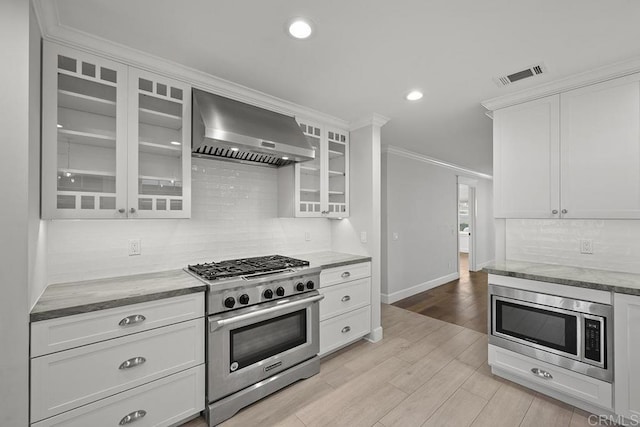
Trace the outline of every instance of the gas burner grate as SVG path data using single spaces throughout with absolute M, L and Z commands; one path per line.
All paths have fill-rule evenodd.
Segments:
M 304 267 L 309 266 L 309 262 L 302 260 L 277 255 L 229 260 L 217 262 L 189 265 L 188 269 L 199 276 L 209 280 L 215 280 L 280 270 L 288 268 Z

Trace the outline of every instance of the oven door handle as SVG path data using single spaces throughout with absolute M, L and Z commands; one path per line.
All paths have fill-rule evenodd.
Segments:
M 213 332 L 221 327 L 230 325 L 235 323 L 254 318 L 259 317 L 294 307 L 305 305 L 309 305 L 324 299 L 324 294 L 311 297 L 278 305 L 261 310 L 235 316 L 210 322 L 210 332 Z

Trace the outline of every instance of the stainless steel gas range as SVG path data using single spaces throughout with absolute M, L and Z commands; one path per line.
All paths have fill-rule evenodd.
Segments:
M 301 379 L 307 378 L 319 372 L 319 301 L 324 297 L 316 290 L 319 280 L 320 268 L 310 268 L 307 261 L 276 255 L 232 260 L 187 266 L 185 270 L 209 285 L 207 297 L 207 395 L 208 407 L 205 412 L 209 426 L 213 426 L 231 417 L 244 407 L 279 389 Z

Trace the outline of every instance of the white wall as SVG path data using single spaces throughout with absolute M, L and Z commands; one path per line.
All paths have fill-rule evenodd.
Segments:
M 505 238 L 507 259 L 574 266 L 635 273 L 640 273 L 640 221 L 634 220 L 564 220 L 508 219 L 506 223 L 506 233 Z M 594 254 L 580 254 L 580 239 L 592 239 Z
M 380 306 L 381 272 L 381 178 L 380 127 L 375 125 L 367 125 L 350 132 L 350 218 L 332 221 L 332 247 L 334 251 L 372 256 L 372 290 L 371 294 L 372 320 L 372 332 L 368 339 L 376 341 L 382 338 Z M 361 232 L 366 233 L 366 242 L 361 241 Z
M 108 277 L 180 268 L 192 263 L 277 253 L 290 255 L 331 249 L 331 225 L 329 220 L 321 218 L 277 218 L 278 202 L 277 169 L 208 159 L 194 159 L 192 165 L 192 218 L 183 220 L 118 220 L 48 221 L 48 283 L 54 283 Z M 141 238 L 142 256 L 128 256 L 128 241 L 132 238 Z M 305 241 L 305 232 L 311 233 L 311 241 Z
M 383 261 L 382 302 L 394 302 L 398 300 L 448 282 L 458 277 L 457 264 L 457 176 L 463 174 L 452 169 L 420 160 L 418 156 L 407 156 L 386 152 L 383 156 L 383 229 L 382 244 L 385 255 Z M 476 232 L 476 261 L 480 266 L 492 260 L 494 255 L 494 233 L 492 215 L 492 181 L 468 175 L 478 181 L 476 188 L 477 211 Z M 398 240 L 392 240 L 393 233 L 398 233 Z
M 0 211 L 0 243 L 0 284 L 2 291 L 0 302 L 0 426 L 28 426 L 28 380 L 29 338 L 28 317 L 29 308 L 28 291 L 28 261 L 29 175 L 29 95 L 34 86 L 30 80 L 30 47 L 29 43 L 30 3 L 24 0 L 4 0 L 0 7 L 0 51 L 3 55 L 3 65 L 0 70 L 0 118 L 3 130 L 0 163 L 1 198 L 3 202 Z

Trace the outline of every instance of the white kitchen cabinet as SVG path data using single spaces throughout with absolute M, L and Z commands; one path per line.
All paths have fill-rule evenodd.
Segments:
M 307 161 L 279 169 L 280 216 L 341 218 L 349 216 L 349 139 L 348 132 L 305 121 L 299 121 L 300 126 L 307 139 L 315 150 L 315 160 Z
M 142 410 L 150 413 L 142 425 L 170 425 L 196 414 L 204 408 L 204 293 L 198 293 L 110 309 L 35 322 L 31 326 L 31 371 L 30 404 L 32 425 L 81 425 L 102 415 L 121 420 L 129 413 Z M 151 402 L 158 393 L 164 398 L 189 393 L 173 403 L 161 406 Z M 123 401 L 122 396 L 131 396 L 135 405 L 127 399 Z M 155 424 L 146 424 L 152 419 Z
M 494 111 L 494 208 L 496 217 L 509 218 L 587 218 L 610 219 L 640 218 L 640 74 L 635 74 Z
M 564 218 L 640 218 L 640 75 L 636 74 L 570 91 L 561 94 L 560 103 L 561 132 L 560 157 L 561 207 Z
M 559 95 L 544 98 L 495 111 L 493 124 L 494 136 L 494 217 L 515 218 L 557 218 L 559 211 Z
M 132 67 L 45 41 L 43 63 L 42 187 L 42 217 L 46 219 L 63 218 L 100 218 L 107 219 L 132 217 L 173 218 L 185 218 L 190 216 L 190 99 L 191 93 L 188 85 L 138 70 Z
M 360 263 L 325 269 L 321 271 L 319 292 L 325 297 L 320 303 L 320 356 L 324 356 L 361 338 L 371 332 L 371 262 Z
M 615 412 L 629 419 L 640 420 L 640 363 L 640 339 L 640 297 L 636 296 L 616 293 L 614 297 L 614 358 Z

